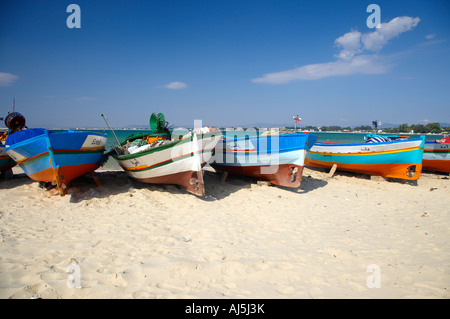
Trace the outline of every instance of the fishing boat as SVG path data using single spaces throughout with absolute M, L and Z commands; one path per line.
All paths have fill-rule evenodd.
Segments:
M 423 158 L 422 164 L 424 169 L 436 171 L 441 172 L 450 173 L 450 136 L 446 136 L 441 139 L 429 142 L 425 142 Z
M 71 130 L 60 132 L 56 132 L 41 128 L 34 128 L 16 132 L 8 136 L 6 140 L 6 152 L 23 170 L 31 179 L 41 182 L 49 182 L 56 186 L 61 196 L 65 195 L 69 183 L 74 179 L 88 173 L 94 172 L 99 166 L 103 156 L 104 148 L 106 141 L 106 134 L 84 131 L 75 131 Z
M 4 172 L 9 170 L 16 165 L 16 163 L 10 156 L 6 154 L 5 147 L 5 141 L 7 136 L 7 132 L 0 132 L 0 173 Z
M 4 122 L 7 128 L 7 129 L 0 131 L 0 174 L 7 174 L 8 170 L 12 174 L 11 168 L 16 167 L 16 163 L 6 152 L 5 147 L 5 143 L 8 136 L 13 133 L 21 130 L 26 128 L 26 122 L 25 118 L 22 114 L 13 111 L 13 113 L 9 112 L 5 118 Z M 13 100 L 13 109 L 15 104 Z M 4 120 L 1 117 L 0 120 Z
M 422 165 L 422 158 L 425 141 L 425 136 L 415 139 L 410 139 L 400 136 L 382 136 L 373 134 L 369 134 L 364 137 L 365 143 L 354 143 L 348 144 L 324 142 L 317 142 L 306 156 L 305 165 L 314 167 L 331 168 L 336 165 L 338 170 L 356 172 L 371 175 L 410 180 L 417 180 L 420 176 Z
M 251 177 L 263 181 L 267 181 L 275 185 L 295 188 L 301 186 L 305 155 L 317 139 L 315 135 L 307 133 L 256 135 L 248 135 L 244 137 L 239 137 L 231 132 L 227 133 L 215 149 L 214 161 L 210 164 L 214 169 L 234 175 L 239 175 Z
M 131 178 L 144 183 L 159 184 L 172 184 L 180 186 L 188 192 L 200 196 L 205 196 L 205 189 L 203 175 L 203 168 L 211 157 L 212 151 L 221 137 L 221 133 L 217 128 L 211 127 L 196 128 L 181 136 L 173 136 L 167 127 L 167 123 L 162 113 L 152 113 L 150 120 L 151 133 L 137 133 L 127 137 L 124 141 L 114 148 L 109 153 Z

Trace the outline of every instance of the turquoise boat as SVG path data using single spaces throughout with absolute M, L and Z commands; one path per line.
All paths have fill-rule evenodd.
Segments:
M 372 175 L 410 180 L 417 180 L 420 176 L 422 168 L 422 160 L 425 142 L 424 135 L 417 139 L 407 139 L 403 137 L 395 136 L 388 137 L 376 135 L 366 135 L 366 143 L 354 143 L 348 144 L 324 142 L 317 142 L 306 156 L 305 165 L 315 167 L 330 168 L 336 165 L 338 170 L 355 172 Z

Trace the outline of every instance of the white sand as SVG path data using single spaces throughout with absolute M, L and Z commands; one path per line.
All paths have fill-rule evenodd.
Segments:
M 450 298 L 450 182 L 445 175 L 423 173 L 416 186 L 403 182 L 372 181 L 367 176 L 339 172 L 330 180 L 325 172 L 305 169 L 301 189 L 293 190 L 270 186 L 257 186 L 255 180 L 229 176 L 225 183 L 220 182 L 221 176 L 209 171 L 205 177 L 207 197 L 201 199 L 173 186 L 160 186 L 137 183 L 127 178 L 123 171 L 97 171 L 102 186 L 97 187 L 89 175 L 73 181 L 68 196 L 53 196 L 15 168 L 15 179 L 0 182 L 0 298 L 404 298 Z M 367 283 L 369 276 L 378 278 L 380 286 L 370 288 Z M 70 278 L 80 278 L 81 288 L 70 288 Z M 367 271 L 368 265 L 378 266 L 380 277 Z M 67 273 L 68 268 L 79 272 Z

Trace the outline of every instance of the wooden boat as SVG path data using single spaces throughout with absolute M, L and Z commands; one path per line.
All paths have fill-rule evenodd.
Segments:
M 216 148 L 215 152 L 214 161 L 210 164 L 214 169 L 236 175 L 240 175 L 252 177 L 263 181 L 267 181 L 275 185 L 295 188 L 301 185 L 305 156 L 310 147 L 314 144 L 317 138 L 313 135 L 306 133 L 296 133 L 292 134 L 277 134 L 264 136 L 260 135 L 241 137 L 233 136 L 225 136 Z
M 172 184 L 177 185 L 191 193 L 200 196 L 205 196 L 205 189 L 203 177 L 203 168 L 211 157 L 212 151 L 221 137 L 221 132 L 216 128 L 204 127 L 195 129 L 182 136 L 172 136 L 162 113 L 153 113 L 150 121 L 152 133 L 137 133 L 125 139 L 119 146 L 109 153 L 131 178 L 144 183 L 159 184 Z
M 423 158 L 422 164 L 424 169 L 436 171 L 441 172 L 450 173 L 450 136 L 447 136 L 442 139 L 428 142 L 425 142 Z
M 8 135 L 26 128 L 26 122 L 25 117 L 21 114 L 17 112 L 7 113 L 7 115 L 5 118 L 5 124 L 7 128 L 6 130 L 0 132 L 0 173 L 4 173 L 10 170 L 12 175 L 11 167 L 12 169 L 17 163 L 6 153 L 5 148 L 5 142 Z M 1 117 L 0 120 L 4 120 Z M 13 104 L 14 107 L 14 101 Z
M 382 137 L 375 135 L 366 135 L 366 143 L 353 143 L 349 144 L 318 142 L 314 145 L 306 156 L 305 165 L 308 166 L 330 168 L 335 164 L 337 165 L 337 170 L 356 172 L 372 175 L 411 180 L 417 180 L 420 176 L 422 165 L 422 158 L 425 141 L 424 135 L 417 139 L 411 139 L 407 140 L 403 138 L 395 136 L 388 137 L 388 141 L 381 141 Z
M 73 131 L 55 132 L 40 128 L 34 128 L 20 131 L 9 135 L 6 141 L 6 153 L 17 162 L 17 163 L 32 180 L 43 182 L 50 182 L 57 187 L 61 196 L 65 195 L 67 187 L 71 180 L 88 173 L 92 172 L 98 168 L 102 159 L 106 140 L 106 134 L 83 131 Z
M 0 133 L 0 173 L 4 172 L 8 170 L 9 170 L 16 165 L 16 162 L 8 155 L 7 154 L 5 150 L 5 142 L 7 134 L 5 133 Z

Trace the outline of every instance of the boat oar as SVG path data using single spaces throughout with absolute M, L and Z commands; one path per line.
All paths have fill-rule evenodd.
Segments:
M 115 133 L 111 128 L 107 120 L 103 114 L 100 115 L 104 118 L 104 119 L 109 129 L 112 133 L 113 136 L 117 143 L 119 148 L 121 148 L 122 147 Z M 119 153 L 116 149 L 116 152 L 119 156 Z

